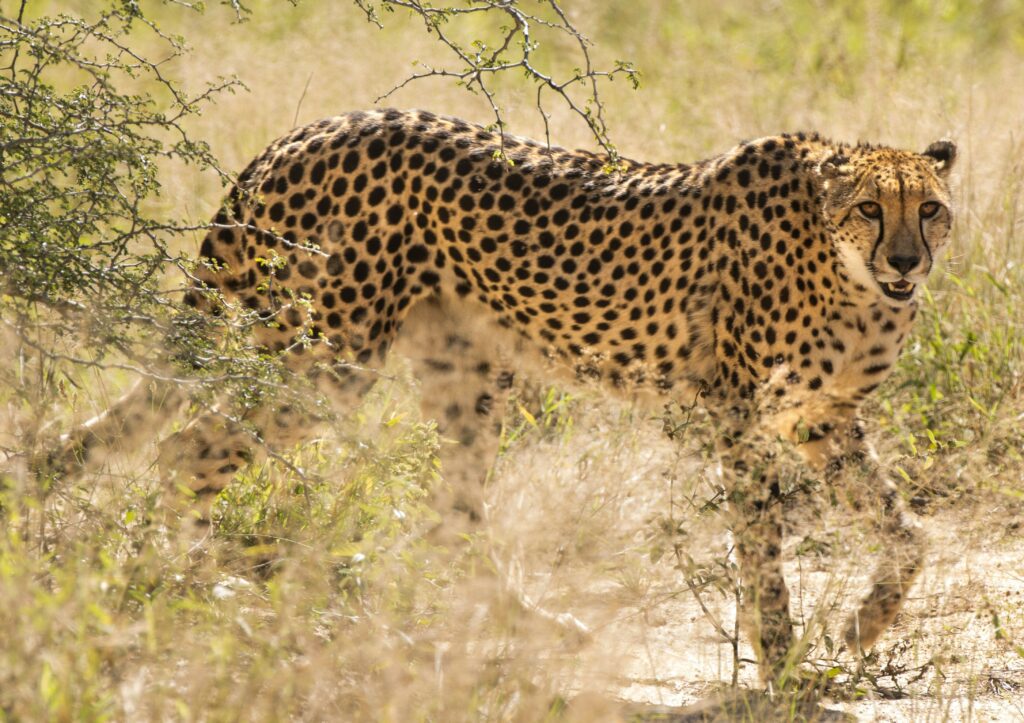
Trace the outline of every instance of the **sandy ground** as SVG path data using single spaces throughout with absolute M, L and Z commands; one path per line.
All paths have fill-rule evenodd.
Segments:
M 681 554 L 693 557 L 696 565 L 728 562 L 729 537 L 718 512 L 695 513 L 694 505 L 712 496 L 715 475 L 689 450 L 664 438 L 653 423 L 629 418 L 627 411 L 617 426 L 595 432 L 576 430 L 563 438 L 536 443 L 505 458 L 491 487 L 491 519 L 495 538 L 529 594 L 550 610 L 573 613 L 593 629 L 593 638 L 576 653 L 573 682 L 582 691 L 611 691 L 621 701 L 679 707 L 714 695 L 733 679 L 733 647 L 713 626 L 712 615 L 727 634 L 735 629 L 734 599 L 713 589 L 703 592 L 704 612 L 685 583 L 672 548 L 658 555 L 668 539 L 681 540 Z M 880 640 L 860 682 L 826 706 L 865 721 L 1024 721 L 1024 538 L 1013 508 L 994 494 L 926 513 L 920 518 L 930 542 L 926 568 L 896 624 Z M 836 682 L 848 682 L 857 665 L 850 654 L 828 655 L 821 632 L 837 638 L 847 612 L 863 592 L 874 560 L 883 553 L 842 511 L 816 505 L 791 530 L 786 545 L 786 572 L 792 595 L 792 613 L 814 643 L 808 658 L 819 669 L 838 668 Z M 755 665 L 742 662 L 736 674 L 740 687 L 757 688 Z M 753 657 L 745 642 L 739 648 L 740 659 Z M 673 538 L 659 532 L 667 526 L 682 532 Z

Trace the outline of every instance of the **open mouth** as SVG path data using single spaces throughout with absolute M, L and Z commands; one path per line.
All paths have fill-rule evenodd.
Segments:
M 913 294 L 916 285 L 904 279 L 901 279 L 895 282 L 884 282 L 880 284 L 881 287 L 886 296 L 898 300 L 909 300 Z

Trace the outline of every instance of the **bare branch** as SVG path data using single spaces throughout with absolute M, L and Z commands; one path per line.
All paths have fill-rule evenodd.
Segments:
M 537 85 L 536 106 L 544 122 L 546 142 L 550 150 L 550 114 L 544 106 L 543 91 L 548 90 L 584 121 L 608 157 L 606 170 L 616 170 L 622 162 L 610 138 L 605 116 L 605 107 L 600 95 L 600 81 L 620 75 L 627 77 L 635 89 L 639 83 L 639 73 L 631 64 L 619 61 L 609 70 L 595 68 L 590 55 L 592 44 L 570 21 L 557 0 L 548 0 L 541 6 L 550 10 L 551 18 L 523 9 L 516 0 L 474 0 L 467 6 L 435 7 L 419 0 L 353 0 L 372 23 L 383 28 L 378 9 L 393 12 L 398 7 L 422 19 L 426 32 L 434 36 L 456 57 L 455 66 L 434 67 L 418 62 L 423 70 L 415 72 L 376 99 L 378 103 L 414 82 L 428 78 L 451 78 L 470 91 L 484 96 L 495 118 L 494 128 L 504 137 L 506 125 L 502 110 L 491 84 L 495 76 L 518 70 Z M 543 42 L 555 42 L 560 35 L 573 39 L 580 60 L 579 67 L 566 77 L 557 77 L 535 63 L 535 53 L 542 42 L 534 31 L 535 27 L 548 32 L 551 37 Z M 495 14 L 505 18 L 495 23 L 500 38 L 492 48 L 477 38 L 466 45 L 457 38 L 463 29 L 456 20 L 469 14 Z M 578 87 L 585 93 L 582 102 L 574 96 Z

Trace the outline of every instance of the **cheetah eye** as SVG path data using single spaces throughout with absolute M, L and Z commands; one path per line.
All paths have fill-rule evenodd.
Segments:
M 860 212 L 865 218 L 873 220 L 878 219 L 882 216 L 882 208 L 877 202 L 868 201 L 859 204 L 857 207 Z
M 941 208 L 940 204 L 936 202 L 925 202 L 919 208 L 919 216 L 924 219 L 929 219 L 935 216 Z

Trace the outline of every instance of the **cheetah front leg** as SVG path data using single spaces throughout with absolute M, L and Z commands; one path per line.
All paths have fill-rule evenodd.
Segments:
M 840 473 L 846 468 L 864 488 L 848 488 L 845 495 L 856 511 L 865 511 L 873 515 L 873 524 L 884 545 L 882 560 L 872 576 L 871 588 L 847 623 L 843 637 L 849 649 L 860 652 L 867 650 L 895 619 L 922 567 L 926 549 L 926 542 L 920 527 L 905 507 L 896 486 L 881 467 L 873 450 L 864 438 L 864 431 L 849 410 L 845 415 L 832 415 L 830 423 L 810 426 L 811 439 L 797 447 L 812 468 L 821 470 L 829 484 L 836 484 Z M 860 466 L 860 473 L 849 467 Z
M 753 449 L 746 444 L 741 444 L 726 455 L 735 476 L 730 497 L 730 520 L 742 582 L 740 621 L 755 651 L 762 683 L 773 688 L 783 685 L 793 658 L 793 628 L 789 610 L 790 595 L 784 578 L 781 555 L 783 532 L 782 507 L 778 484 L 772 460 L 754 462 Z M 747 452 L 740 457 L 735 456 L 742 451 Z M 765 450 L 758 450 L 763 459 Z
M 718 417 L 724 432 L 719 438 L 718 449 L 724 466 L 730 476 L 729 499 L 730 522 L 742 584 L 740 622 L 755 651 L 762 684 L 777 692 L 802 684 L 795 670 L 804 653 L 804 642 L 796 640 L 789 611 L 790 596 L 783 573 L 782 546 L 784 531 L 782 486 L 780 478 L 785 462 L 780 445 L 797 441 L 794 430 L 808 411 L 798 402 L 789 402 L 773 392 L 790 384 L 788 377 L 779 374 L 759 397 L 749 400 L 733 400 L 727 417 Z M 800 449 L 806 462 L 815 467 L 811 452 L 820 453 L 818 445 Z M 829 448 L 830 441 L 821 441 L 821 449 Z
M 844 640 L 850 649 L 859 652 L 867 651 L 882 633 L 893 622 L 907 598 L 910 590 L 923 565 L 926 543 L 919 525 L 906 510 L 896 486 L 876 468 L 873 478 L 880 481 L 879 487 L 871 490 L 871 503 L 876 512 L 875 524 L 884 544 L 882 559 L 872 577 L 871 588 L 849 620 L 844 633 Z

